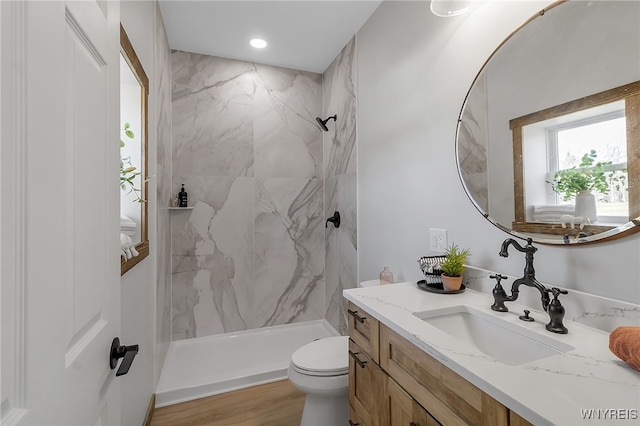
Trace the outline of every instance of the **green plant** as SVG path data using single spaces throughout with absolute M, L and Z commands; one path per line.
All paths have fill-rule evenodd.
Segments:
M 467 259 L 470 255 L 470 250 L 468 249 L 460 250 L 457 245 L 453 244 L 444 251 L 445 259 L 440 264 L 440 268 L 446 276 L 454 277 L 461 276 L 465 269 L 464 265 Z
M 591 150 L 582 156 L 580 164 L 571 168 L 557 171 L 551 183 L 553 191 L 557 193 L 562 197 L 563 201 L 568 201 L 573 198 L 581 191 L 596 191 L 603 194 L 609 193 L 611 183 L 615 186 L 617 190 L 625 185 L 625 179 L 624 175 L 617 177 L 614 171 L 606 171 L 606 166 L 612 165 L 611 161 L 603 162 L 596 162 L 597 154 L 595 150 Z
M 141 175 L 143 173 L 136 171 L 138 169 L 132 164 L 130 156 L 123 158 L 121 154 L 120 165 L 120 169 L 121 189 L 124 191 L 129 191 L 126 193 L 135 193 L 135 201 L 142 203 L 147 201 L 141 197 L 142 193 L 141 189 L 136 187 L 134 181 L 136 177 Z M 134 133 L 131 129 L 130 123 L 124 123 L 123 131 L 125 136 L 132 140 L 135 136 Z M 120 148 L 126 146 L 125 142 L 121 138 L 120 143 Z

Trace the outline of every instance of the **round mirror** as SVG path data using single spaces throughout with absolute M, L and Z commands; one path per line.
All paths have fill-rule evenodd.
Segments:
M 466 192 L 481 214 L 501 229 L 521 238 L 530 237 L 540 243 L 571 245 L 605 241 L 640 231 L 640 36 L 640 2 L 618 1 L 567 1 L 554 3 L 524 24 L 494 51 L 477 76 L 465 100 L 458 122 L 456 151 L 459 173 Z

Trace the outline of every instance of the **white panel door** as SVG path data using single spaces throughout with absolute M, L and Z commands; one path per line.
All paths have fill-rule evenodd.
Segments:
M 21 2 L 16 14 L 15 36 L 24 40 L 14 56 L 18 59 L 13 66 L 2 61 L 2 77 L 8 68 L 24 88 L 16 96 L 19 111 L 14 117 L 19 141 L 3 141 L 16 144 L 20 166 L 16 167 L 19 202 L 15 205 L 2 204 L 3 224 L 6 213 L 21 213 L 16 268 L 19 281 L 8 286 L 3 277 L 2 288 L 17 288 L 23 299 L 23 309 L 15 313 L 17 341 L 21 343 L 22 364 L 14 379 L 14 402 L 25 413 L 17 423 L 39 425 L 73 425 L 120 424 L 118 382 L 109 366 L 109 352 L 112 340 L 120 332 L 119 195 L 118 176 L 119 144 L 119 2 L 86 0 L 74 2 Z M 3 169 L 3 189 L 9 183 Z

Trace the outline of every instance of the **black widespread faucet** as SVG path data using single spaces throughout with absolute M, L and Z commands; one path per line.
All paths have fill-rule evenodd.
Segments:
M 541 296 L 542 305 L 545 312 L 547 311 L 550 300 L 547 288 L 536 280 L 535 275 L 535 270 L 533 264 L 534 254 L 538 249 L 532 245 L 532 238 L 527 238 L 527 245 L 523 247 L 515 240 L 511 238 L 507 238 L 502 244 L 499 254 L 502 257 L 508 257 L 508 249 L 510 245 L 520 252 L 525 253 L 525 265 L 523 277 L 518 279 L 513 282 L 511 292 L 513 293 L 508 297 L 504 301 L 513 301 L 517 300 L 519 293 L 519 287 L 523 284 L 530 287 L 535 287 L 540 292 Z
M 506 277 L 499 274 L 491 275 L 491 278 L 495 278 L 497 282 L 493 290 L 494 302 L 491 308 L 493 311 L 505 312 L 509 310 L 503 303 L 517 300 L 520 286 L 523 285 L 536 288 L 540 293 L 543 310 L 549 314 L 550 318 L 550 322 L 546 327 L 547 330 L 557 333 L 565 334 L 568 330 L 562 325 L 562 320 L 564 316 L 564 309 L 557 298 L 559 294 L 567 294 L 567 290 L 561 290 L 557 288 L 548 289 L 535 279 L 535 270 L 533 264 L 534 254 L 538 249 L 532 245 L 532 238 L 527 238 L 527 244 L 523 247 L 515 240 L 508 237 L 502 244 L 499 254 L 502 257 L 508 257 L 508 249 L 510 245 L 520 252 L 525 253 L 525 264 L 523 277 L 515 280 L 512 285 L 510 297 L 508 296 L 499 282 Z M 550 298 L 549 293 L 554 293 L 554 299 L 553 304 L 550 304 Z

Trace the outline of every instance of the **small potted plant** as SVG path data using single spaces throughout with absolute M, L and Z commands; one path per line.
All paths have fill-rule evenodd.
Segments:
M 594 149 L 582 156 L 580 164 L 571 168 L 557 171 L 551 183 L 553 191 L 560 195 L 563 201 L 568 201 L 575 198 L 576 208 L 575 215 L 587 217 L 593 224 L 597 219 L 594 191 L 604 195 L 608 194 L 612 184 L 618 190 L 625 185 L 625 176 L 616 176 L 614 171 L 607 171 L 606 166 L 612 165 L 612 161 L 602 162 L 596 162 L 597 153 Z
M 624 184 L 624 177 L 615 177 L 615 172 L 611 171 L 606 171 L 605 167 L 611 165 L 611 161 L 603 162 L 596 162 L 597 154 L 596 150 L 591 150 L 590 153 L 586 153 L 582 156 L 580 164 L 571 168 L 557 171 L 551 183 L 553 191 L 559 194 L 565 202 L 577 196 L 582 191 L 596 191 L 603 194 L 607 194 L 610 189 L 610 183 L 614 183 L 618 188 Z
M 443 290 L 448 291 L 456 291 L 460 289 L 462 282 L 462 275 L 465 270 L 465 263 L 470 254 L 470 250 L 468 249 L 461 250 L 457 245 L 453 244 L 444 252 L 445 259 L 440 264 L 440 268 L 442 271 Z

